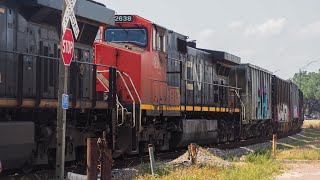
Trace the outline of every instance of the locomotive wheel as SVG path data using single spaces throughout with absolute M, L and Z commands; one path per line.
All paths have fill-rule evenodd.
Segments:
M 227 138 L 228 133 L 226 129 L 225 128 L 225 124 L 222 120 L 222 122 L 220 122 L 219 131 L 218 138 L 219 136 L 219 143 L 223 143 L 227 142 L 228 136 Z
M 23 166 L 22 168 L 22 172 L 25 174 L 30 174 L 33 170 L 33 165 L 32 160 L 28 160 Z
M 272 136 L 274 131 L 273 130 L 272 125 L 268 125 L 267 129 L 268 127 L 267 134 L 267 138 L 273 137 Z
M 144 157 L 142 156 L 146 153 L 144 152 L 145 146 L 145 142 L 139 142 L 139 156 L 142 157 Z
M 229 142 L 234 141 L 234 134 L 233 130 L 230 130 L 228 133 L 227 141 Z
M 235 139 L 234 135 L 235 136 L 234 126 L 233 122 L 230 122 L 227 127 L 229 127 L 227 137 L 227 141 L 230 142 L 234 141 Z

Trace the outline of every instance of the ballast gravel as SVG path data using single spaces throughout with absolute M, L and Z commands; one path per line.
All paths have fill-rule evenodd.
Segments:
M 235 160 L 243 160 L 247 154 L 254 152 L 258 150 L 263 149 L 270 148 L 272 145 L 271 140 L 270 142 L 266 142 L 233 149 L 224 150 L 216 148 L 200 148 L 198 152 L 197 159 L 197 164 L 201 165 L 214 166 L 223 168 L 227 168 L 232 167 L 233 163 L 230 161 Z M 147 168 L 149 168 L 147 164 L 144 164 L 133 167 L 121 169 L 113 169 L 113 179 L 119 179 L 121 180 L 132 179 L 137 176 L 144 174 Z M 190 166 L 191 162 L 188 158 L 188 150 L 184 154 L 177 158 L 170 161 L 157 162 L 158 167 L 160 165 L 166 166 L 168 165 L 177 167 Z M 300 138 L 304 136 L 304 132 L 303 131 L 299 133 L 285 138 L 278 139 L 277 143 L 281 143 L 285 144 Z

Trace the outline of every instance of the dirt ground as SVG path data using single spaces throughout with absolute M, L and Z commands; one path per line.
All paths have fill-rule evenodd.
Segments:
M 293 162 L 287 163 L 287 166 L 291 169 L 276 177 L 276 180 L 293 180 L 291 179 L 298 180 L 319 180 L 320 178 L 320 161 L 296 161 L 298 162 Z

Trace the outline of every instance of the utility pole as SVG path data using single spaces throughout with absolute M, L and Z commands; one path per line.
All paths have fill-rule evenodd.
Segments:
M 66 109 L 62 109 L 62 98 L 63 94 L 68 94 L 68 88 L 67 86 L 68 84 L 69 66 L 65 66 L 61 54 L 61 60 L 59 60 L 59 84 L 58 97 L 57 118 L 57 136 L 56 157 L 56 179 L 61 180 L 65 179 L 64 178 L 64 174 L 65 156 L 65 146 L 66 124 Z M 65 0 L 62 0 L 62 13 L 61 22 L 63 22 L 63 18 L 66 10 L 66 4 Z M 61 44 L 60 49 L 62 52 L 63 42 L 62 37 L 64 33 L 64 29 L 61 25 Z

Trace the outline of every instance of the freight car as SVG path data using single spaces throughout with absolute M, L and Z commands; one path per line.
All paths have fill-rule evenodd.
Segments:
M 280 133 L 286 133 L 291 130 L 296 130 L 302 125 L 300 119 L 302 119 L 303 112 L 302 111 L 301 97 L 301 93 L 297 85 L 289 81 L 283 80 L 276 76 L 273 76 L 272 80 L 273 98 L 272 96 L 273 102 L 273 119 L 275 130 Z
M 242 64 L 233 68 L 230 77 L 230 84 L 237 86 L 241 89 L 240 94 L 240 98 L 243 105 L 242 112 L 242 125 L 241 127 L 243 132 L 242 135 L 244 139 L 265 136 L 272 134 L 272 111 L 271 107 L 272 95 L 272 73 L 264 69 L 254 65 L 248 64 Z
M 60 55 L 60 37 L 61 1 L 37 0 L 9 0 L 0 2 L 0 159 L 3 169 L 22 168 L 28 171 L 32 165 L 52 164 L 54 167 L 56 140 L 56 117 L 58 82 L 58 62 Z M 93 70 L 97 67 L 92 63 L 93 55 L 92 44 L 95 38 L 100 25 L 114 25 L 114 11 L 94 2 L 84 0 L 77 3 L 76 12 L 81 33 L 75 44 L 74 62 L 70 68 L 69 94 L 71 99 L 70 108 L 67 117 L 66 152 L 65 157 L 67 161 L 84 160 L 86 137 L 94 135 L 105 129 L 104 122 L 109 118 L 106 102 L 96 94 L 95 74 Z
M 110 139 L 113 143 L 114 156 L 126 153 L 136 154 L 147 150 L 147 145 L 152 144 L 159 150 L 166 150 L 177 147 L 182 147 L 192 142 L 200 144 L 207 144 L 231 142 L 243 139 L 267 137 L 276 132 L 283 133 L 299 129 L 303 120 L 301 107 L 301 93 L 293 83 L 286 82 L 284 87 L 275 84 L 277 77 L 265 69 L 249 64 L 241 64 L 239 57 L 223 52 L 197 48 L 195 42 L 188 42 L 188 37 L 165 28 L 141 17 L 129 15 L 116 15 L 116 27 L 109 27 L 101 28 L 99 39 L 94 45 L 95 51 L 95 63 L 117 67 L 117 93 L 118 115 L 112 126 L 115 132 Z M 108 93 L 108 70 L 99 66 L 97 91 Z M 283 99 L 288 100 L 286 113 L 291 113 L 284 122 L 291 122 L 286 124 L 276 118 L 282 115 L 277 108 L 283 109 Z M 282 126 L 286 126 L 285 131 Z
M 303 112 L 302 105 L 303 97 L 302 93 L 295 84 L 290 81 L 284 80 L 274 75 L 270 72 L 260 67 L 250 64 L 241 64 L 233 68 L 230 74 L 230 85 L 241 88 L 240 94 L 242 106 L 242 136 L 244 139 L 265 136 L 263 137 L 269 136 L 273 133 L 284 134 L 297 131 L 301 127 L 303 120 Z

